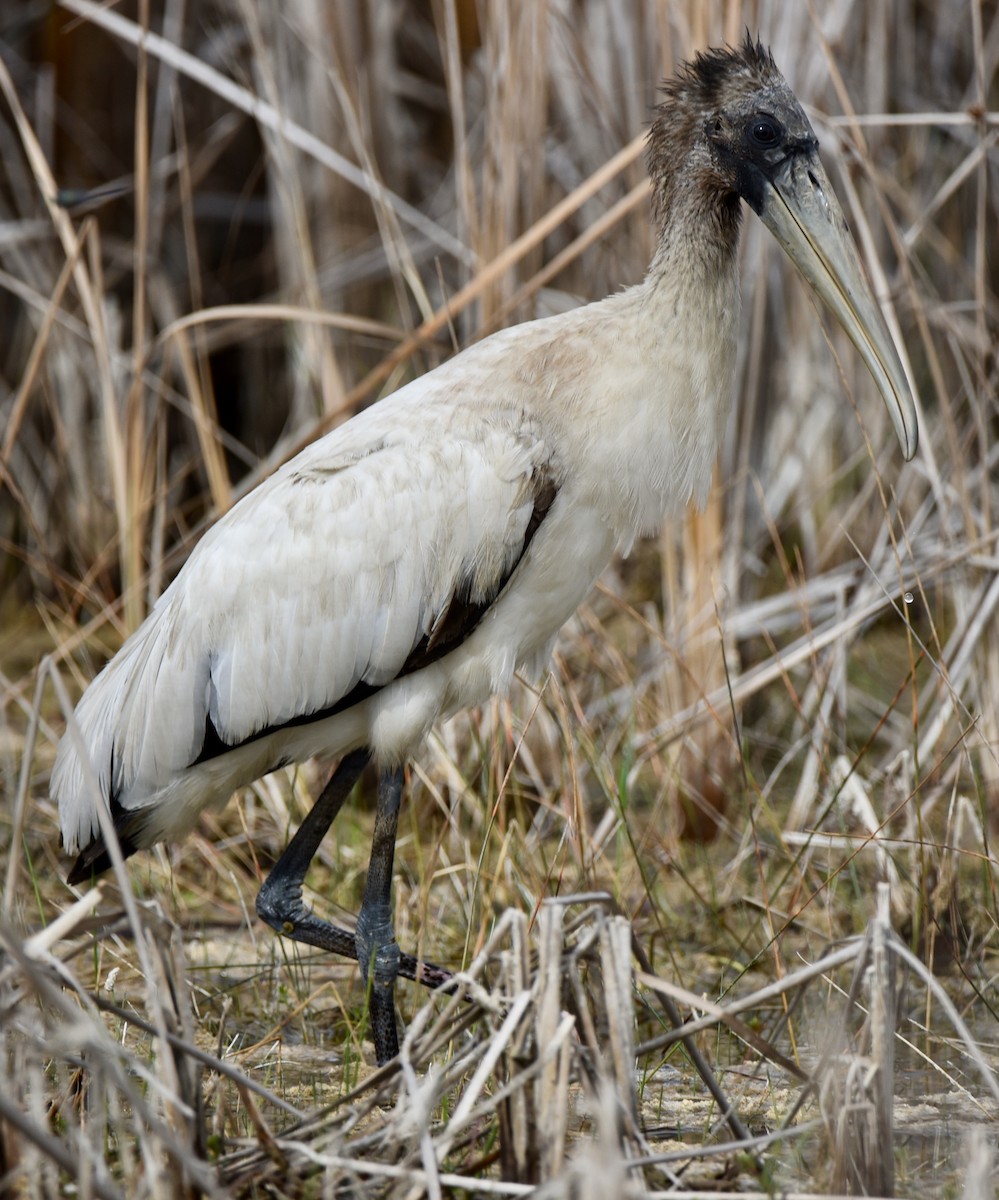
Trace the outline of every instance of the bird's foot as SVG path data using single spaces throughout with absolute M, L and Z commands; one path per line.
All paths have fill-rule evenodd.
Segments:
M 277 932 L 309 945 L 356 960 L 357 952 L 353 934 L 318 918 L 303 902 L 301 888 L 292 882 L 276 879 L 273 875 L 266 880 L 257 896 L 256 909 L 258 916 Z
M 359 960 L 354 933 L 321 920 L 302 901 L 300 888 L 285 885 L 279 880 L 276 887 L 270 879 L 264 883 L 256 902 L 257 915 L 276 932 L 317 948 L 338 954 L 354 961 Z M 398 976 L 413 981 L 430 990 L 445 988 L 454 978 L 451 971 L 441 966 L 398 951 Z

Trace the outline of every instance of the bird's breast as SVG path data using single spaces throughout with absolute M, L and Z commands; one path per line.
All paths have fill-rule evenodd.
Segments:
M 611 350 L 593 365 L 578 419 L 566 425 L 579 490 L 614 531 L 618 548 L 625 553 L 637 537 L 655 532 L 665 517 L 679 515 L 691 501 L 704 504 L 720 442 L 729 415 L 734 388 L 738 302 L 734 286 L 704 297 L 696 319 L 690 317 L 692 306 L 651 305 L 638 318 L 620 325 Z

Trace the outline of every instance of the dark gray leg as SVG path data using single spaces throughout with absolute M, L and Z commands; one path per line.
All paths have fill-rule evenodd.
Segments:
M 400 950 L 394 938 L 391 897 L 394 854 L 403 782 L 403 769 L 399 767 L 384 772 L 380 777 L 373 840 L 363 903 L 357 919 L 355 939 L 358 960 L 364 980 L 369 984 L 369 1009 L 371 1028 L 378 1064 L 383 1065 L 398 1055 L 398 1040 L 394 1004 L 394 984 L 400 968 Z
M 319 918 L 303 902 L 302 889 L 306 872 L 321 842 L 371 757 L 366 747 L 345 756 L 260 889 L 256 903 L 256 910 L 261 919 L 278 932 L 307 944 L 357 960 L 354 935 Z
M 345 756 L 262 886 L 256 902 L 257 915 L 278 932 L 309 945 L 359 961 L 365 980 L 370 966 L 375 965 L 372 1007 L 372 1028 L 380 1064 L 397 1054 L 392 987 L 396 973 L 434 990 L 445 985 L 453 978 L 449 970 L 400 953 L 392 938 L 390 895 L 395 836 L 403 772 L 389 772 L 380 783 L 373 847 L 364 903 L 358 919 L 358 936 L 368 938 L 359 956 L 356 935 L 317 917 L 302 901 L 304 876 L 322 840 L 372 755 L 365 747 Z M 382 793 L 391 779 L 395 797 L 383 811 Z M 375 1029 L 391 1022 L 393 1043 Z

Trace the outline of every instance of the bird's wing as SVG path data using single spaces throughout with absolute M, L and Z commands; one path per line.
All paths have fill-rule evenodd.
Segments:
M 238 504 L 209 531 L 148 618 L 86 692 L 75 714 L 107 800 L 126 809 L 142 805 L 178 771 L 275 728 L 342 707 L 454 648 L 475 625 L 506 584 L 556 493 L 544 441 L 521 422 L 463 416 L 459 430 L 426 414 L 414 435 L 413 408 L 403 413 L 385 401 L 303 452 Z M 96 830 L 90 806 L 77 798 L 84 791 L 74 738 L 66 736 L 60 748 L 51 789 L 60 802 L 66 846 L 85 844 Z

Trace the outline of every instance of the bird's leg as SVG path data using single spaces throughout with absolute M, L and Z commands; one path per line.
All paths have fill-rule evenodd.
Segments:
M 303 903 L 302 890 L 306 872 L 321 842 L 371 757 L 370 749 L 363 748 L 354 751 L 344 757 L 263 884 L 257 897 L 256 910 L 261 919 L 278 932 L 310 945 L 354 959 L 357 955 L 354 936 L 348 931 L 320 919 Z
M 355 936 L 358 960 L 364 980 L 369 986 L 369 1009 L 372 1033 L 378 1064 L 382 1065 L 397 1056 L 399 1049 L 394 1006 L 394 987 L 400 964 L 400 950 L 395 941 L 392 920 L 391 890 L 394 854 L 403 781 L 403 767 L 384 770 L 379 782 L 373 841 L 363 902 L 357 919 Z
M 306 872 L 320 844 L 371 756 L 370 751 L 364 747 L 344 757 L 262 886 L 256 902 L 257 914 L 278 932 L 310 945 L 357 961 L 358 955 L 354 934 L 320 919 L 303 902 L 302 889 Z M 441 988 L 453 978 L 451 972 L 435 964 L 418 960 L 410 955 L 399 954 L 398 974 L 431 989 Z

